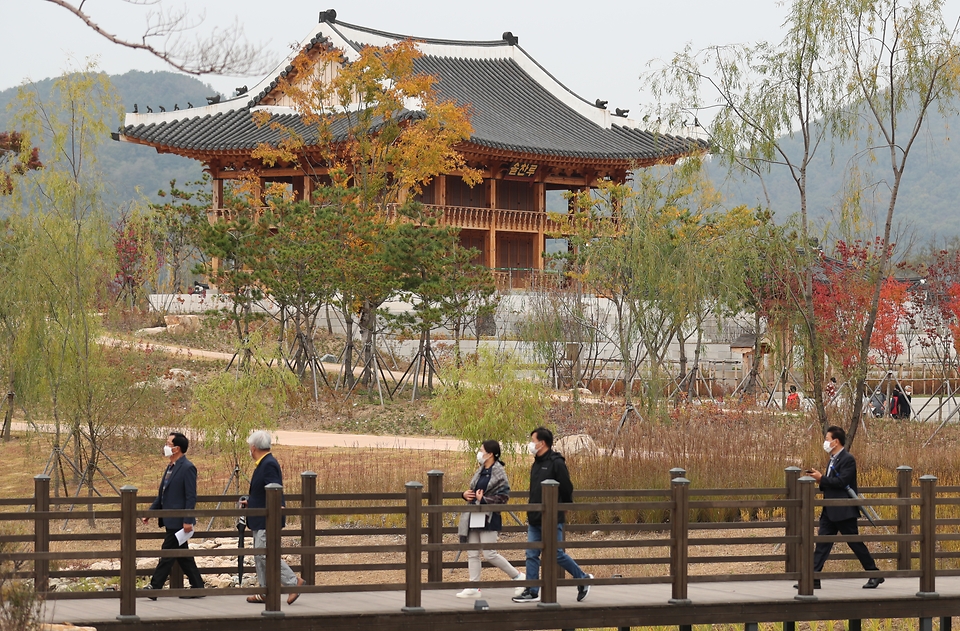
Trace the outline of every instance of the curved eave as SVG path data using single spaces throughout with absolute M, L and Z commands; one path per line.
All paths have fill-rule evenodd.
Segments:
M 511 146 L 499 143 L 488 143 L 472 140 L 458 145 L 458 150 L 465 155 L 488 156 L 502 158 L 513 158 L 542 163 L 560 165 L 592 165 L 634 167 L 645 167 L 666 163 L 671 164 L 684 157 L 708 151 L 706 143 L 700 142 L 682 151 L 667 151 L 654 155 L 646 154 L 605 154 L 582 152 L 543 152 L 524 147 Z
M 656 157 L 644 156 L 617 156 L 613 157 L 583 156 L 573 156 L 539 153 L 508 148 L 499 148 L 473 143 L 463 143 L 459 148 L 460 152 L 469 158 L 481 161 L 485 158 L 492 158 L 530 162 L 554 166 L 595 167 L 599 169 L 623 169 L 644 168 L 661 164 L 672 164 L 684 157 L 706 150 L 705 148 L 682 153 L 665 154 Z M 117 140 L 154 147 L 157 152 L 163 154 L 173 154 L 207 163 L 225 158 L 249 160 L 250 150 L 236 149 L 215 150 L 211 149 L 186 149 L 154 144 L 120 135 Z

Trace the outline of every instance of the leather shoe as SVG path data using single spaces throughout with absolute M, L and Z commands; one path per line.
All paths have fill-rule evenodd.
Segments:
M 864 589 L 875 589 L 886 580 L 880 576 L 876 578 L 870 578 L 863 586 Z
M 821 583 L 819 579 L 815 579 L 813 584 L 813 588 L 816 589 L 821 589 Z M 799 584 L 794 584 L 793 588 L 795 589 L 799 589 Z
M 155 589 L 152 585 L 148 584 L 141 589 L 146 590 L 153 590 Z M 157 600 L 157 596 L 148 596 L 149 600 L 155 601 Z

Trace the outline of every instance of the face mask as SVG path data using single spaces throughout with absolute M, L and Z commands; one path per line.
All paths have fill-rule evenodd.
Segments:
M 483 465 L 486 460 L 487 456 L 487 455 L 484 451 L 479 451 L 476 453 L 476 457 L 478 464 Z
M 527 446 L 527 450 L 530 455 L 536 455 L 537 451 L 537 448 L 536 443 L 532 442 L 528 442 Z
M 164 445 L 163 450 L 164 456 L 166 457 L 170 457 L 173 455 L 173 451 L 171 447 L 167 445 Z
M 823 443 L 823 448 L 825 452 L 829 453 L 832 449 L 831 445 L 832 441 L 825 440 Z

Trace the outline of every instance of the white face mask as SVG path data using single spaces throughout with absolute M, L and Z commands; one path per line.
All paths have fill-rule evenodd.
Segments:
M 173 450 L 170 446 L 166 445 L 164 445 L 163 450 L 164 456 L 167 457 L 171 457 L 173 454 Z
M 536 455 L 537 453 L 537 448 L 536 443 L 532 442 L 528 442 L 527 446 L 527 450 L 530 455 Z
M 482 451 L 478 451 L 476 454 L 476 457 L 478 464 L 483 465 L 487 458 L 488 454 Z
M 829 453 L 832 449 L 831 445 L 832 441 L 826 439 L 823 443 L 823 448 L 825 452 Z

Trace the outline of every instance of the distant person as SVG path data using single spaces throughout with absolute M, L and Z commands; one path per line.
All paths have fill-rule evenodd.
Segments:
M 826 431 L 823 449 L 831 455 L 826 473 L 822 474 L 817 469 L 809 469 L 804 472 L 817 481 L 825 499 L 851 499 L 848 490 L 857 491 L 857 471 L 855 458 L 844 449 L 845 439 L 845 430 L 836 426 L 830 426 Z M 820 517 L 818 536 L 857 535 L 860 510 L 857 506 L 824 506 Z M 866 571 L 880 571 L 863 541 L 847 543 Z M 821 572 L 833 546 L 833 542 L 822 542 L 816 544 L 814 552 L 814 572 Z M 884 582 L 884 577 L 871 578 L 863 585 L 863 589 L 874 589 Z M 814 589 L 821 588 L 820 579 L 814 579 Z
M 868 411 L 871 415 L 878 418 L 883 416 L 885 412 L 885 408 L 886 398 L 883 392 L 878 389 L 873 391 L 873 392 L 869 398 L 864 411 Z
M 786 409 L 791 410 L 800 410 L 801 397 L 795 385 L 791 385 L 789 389 L 789 393 L 786 400 Z
M 479 467 L 470 480 L 469 488 L 461 494 L 463 499 L 472 504 L 504 504 L 508 502 L 510 490 L 505 468 L 500 459 L 501 451 L 499 442 L 495 440 L 485 440 L 476 454 Z M 484 513 L 483 526 L 471 525 L 471 516 L 478 513 L 462 513 L 458 529 L 461 543 L 476 543 L 493 544 L 497 542 L 499 533 L 502 528 L 502 513 L 498 512 Z M 492 550 L 482 550 L 483 560 L 499 568 L 512 580 L 525 581 L 525 575 L 513 567 L 504 557 Z M 479 582 L 481 575 L 481 550 L 471 549 L 467 551 L 469 581 Z M 481 598 L 480 588 L 466 588 L 455 595 L 460 598 Z M 518 588 L 515 595 L 521 594 L 524 588 Z
M 825 403 L 830 404 L 837 395 L 837 391 L 838 386 L 836 377 L 831 377 L 827 383 L 824 388 L 824 395 Z
M 546 480 L 556 480 L 559 484 L 559 503 L 572 503 L 574 490 L 563 456 L 552 450 L 553 434 L 548 428 L 539 427 L 531 433 L 527 448 L 529 453 L 534 456 L 530 474 L 530 504 L 542 503 L 542 482 Z M 592 579 L 594 575 L 585 573 L 573 559 L 566 554 L 562 548 L 558 546 L 557 555 L 557 564 L 577 579 Z M 526 580 L 539 580 L 541 549 L 526 549 Z M 528 515 L 528 542 L 542 542 L 542 513 L 530 511 Z M 528 587 L 520 594 L 512 598 L 514 602 L 523 603 L 540 601 L 539 587 Z M 590 583 L 578 585 L 577 602 L 583 601 L 590 593 Z M 565 513 L 559 510 L 557 539 L 562 543 Z
M 197 468 L 185 456 L 190 442 L 184 434 L 177 432 L 169 433 L 162 452 L 169 462 L 160 483 L 157 496 L 148 510 L 196 509 Z M 161 590 L 168 578 L 174 562 L 178 562 L 192 589 L 201 589 L 205 586 L 194 557 L 165 557 L 160 560 L 150 581 L 143 589 L 148 590 Z M 194 532 L 195 518 L 191 516 L 158 518 L 159 526 L 165 528 L 166 534 L 160 550 L 189 549 L 189 542 L 179 543 L 177 534 L 181 529 L 186 533 Z M 202 598 L 202 596 L 185 596 L 181 598 Z M 142 522 L 147 525 L 149 518 L 143 517 Z M 150 596 L 150 600 L 156 600 L 156 596 Z
M 895 385 L 891 394 L 891 402 L 890 413 L 893 418 L 898 419 L 909 419 L 911 415 L 911 399 L 910 395 L 901 389 L 899 384 Z
M 249 499 L 245 502 L 241 502 L 241 506 L 252 508 L 266 508 L 266 486 L 270 484 L 283 484 L 282 471 L 279 464 L 271 452 L 272 438 L 268 431 L 259 430 L 252 433 L 247 440 L 250 450 L 250 454 L 256 466 L 250 480 Z M 266 548 L 266 516 L 247 516 L 247 526 L 251 531 L 254 548 Z M 306 582 L 295 575 L 287 563 L 281 559 L 281 584 L 285 586 L 302 585 Z M 255 555 L 255 564 L 258 581 L 261 587 L 266 587 L 266 555 Z M 265 598 L 261 593 L 247 597 L 247 603 L 265 603 Z M 290 593 L 287 599 L 287 604 L 293 604 L 299 597 L 300 593 Z

